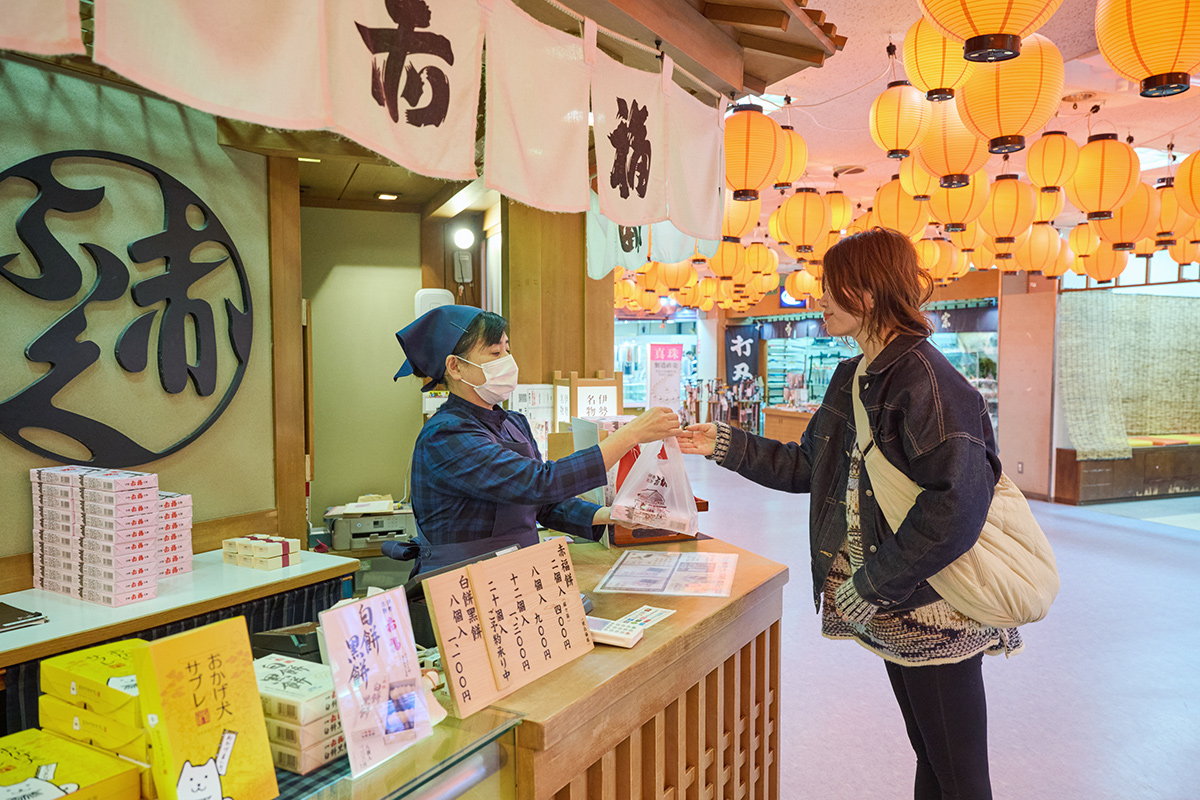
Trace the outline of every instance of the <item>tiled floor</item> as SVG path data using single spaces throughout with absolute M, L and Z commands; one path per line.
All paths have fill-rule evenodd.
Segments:
M 1200 539 L 1187 530 L 1084 508 L 1034 503 L 1034 510 L 1055 547 L 1063 587 L 1049 617 L 1023 630 L 1027 650 L 1011 659 L 987 658 L 984 667 L 989 697 L 991 768 L 997 800 L 1195 800 L 1200 794 L 1195 764 L 1200 753 L 1200 627 L 1192 598 L 1200 575 Z M 768 491 L 697 457 L 687 457 L 694 493 L 709 500 L 712 510 L 701 515 L 702 530 L 789 565 L 783 629 L 782 797 L 824 800 L 901 800 L 911 796 L 913 757 L 880 659 L 852 643 L 823 640 L 813 608 L 809 573 L 807 497 Z

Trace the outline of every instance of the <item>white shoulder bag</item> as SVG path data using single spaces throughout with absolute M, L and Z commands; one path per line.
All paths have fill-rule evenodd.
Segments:
M 1002 473 L 978 540 L 967 553 L 928 579 L 933 588 L 957 611 L 983 624 L 1002 629 L 1038 621 L 1046 615 L 1060 587 L 1055 558 L 1047 538 L 1034 517 L 1025 497 L 1006 475 Z M 862 453 L 875 498 L 893 532 L 899 530 L 922 489 L 888 460 L 873 442 L 866 411 L 859 394 L 860 371 L 851 379 L 857 442 Z

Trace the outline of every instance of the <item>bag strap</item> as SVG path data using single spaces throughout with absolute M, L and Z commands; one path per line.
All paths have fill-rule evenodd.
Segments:
M 887 459 L 882 450 L 875 446 L 866 410 L 860 396 L 859 380 L 865 373 L 865 364 L 861 361 L 853 377 L 851 386 L 857 443 L 863 454 L 863 468 L 867 473 L 874 490 L 874 497 L 893 529 L 897 529 L 908 513 L 916 498 L 922 490 L 918 485 Z

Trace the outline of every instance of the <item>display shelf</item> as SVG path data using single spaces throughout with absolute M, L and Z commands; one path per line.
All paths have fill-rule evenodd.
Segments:
M 342 758 L 306 776 L 277 771 L 280 797 L 301 800 L 324 800 L 329 797 L 350 800 L 398 800 L 416 797 L 454 798 L 474 789 L 477 795 L 498 798 L 511 797 L 515 792 L 515 728 L 521 723 L 521 714 L 490 707 L 461 720 L 449 716 L 434 727 L 431 735 L 416 742 L 400 753 L 357 778 L 350 776 L 349 759 Z
M 0 633 L 0 668 L 91 645 L 219 609 L 353 573 L 359 566 L 359 560 L 305 551 L 299 564 L 269 571 L 229 566 L 222 563 L 222 550 L 194 555 L 192 572 L 159 580 L 157 597 L 117 608 L 111 608 L 39 589 L 32 589 L 0 595 L 1 601 L 25 610 L 42 612 L 50 619 L 45 624 Z

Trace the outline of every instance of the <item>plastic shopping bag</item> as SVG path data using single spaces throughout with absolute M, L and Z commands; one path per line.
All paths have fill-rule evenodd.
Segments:
M 679 446 L 675 438 L 667 438 L 660 446 L 653 444 L 643 446 L 641 453 L 623 482 L 614 499 L 611 513 L 612 519 L 635 529 L 648 528 L 665 530 L 694 537 L 698 531 L 698 512 Z

